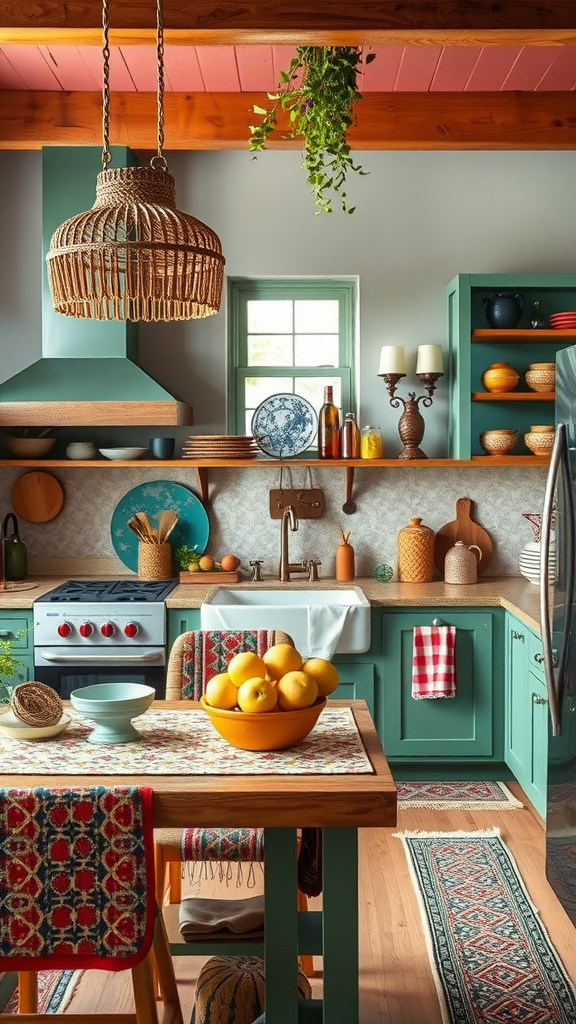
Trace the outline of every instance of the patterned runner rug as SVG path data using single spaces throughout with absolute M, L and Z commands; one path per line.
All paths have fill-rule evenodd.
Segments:
M 84 972 L 80 970 L 76 971 L 69 970 L 65 971 L 43 971 L 38 974 L 38 1013 L 54 1013 L 63 1012 L 69 1003 L 81 977 Z M 17 1014 L 17 990 L 10 999 L 4 1012 Z
M 463 809 L 476 809 L 503 810 L 523 807 L 522 803 L 516 799 L 506 785 L 501 782 L 467 781 L 397 781 L 398 807 L 411 807 L 441 809 L 450 809 L 457 806 Z
M 409 833 L 397 834 L 404 844 L 425 927 L 429 954 L 445 1024 L 500 1024 L 515 1021 L 525 1024 L 573 1024 L 576 1020 L 576 1000 L 572 986 L 528 896 L 511 854 L 495 829 L 488 832 L 462 833 Z

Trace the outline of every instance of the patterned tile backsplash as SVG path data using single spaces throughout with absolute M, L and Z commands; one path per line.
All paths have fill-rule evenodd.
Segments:
M 320 577 L 334 577 L 334 556 L 341 528 L 351 531 L 350 541 L 356 552 L 356 576 L 370 576 L 376 564 L 387 563 L 396 569 L 397 531 L 416 515 L 434 531 L 456 517 L 455 504 L 459 496 L 472 499 L 472 517 L 491 534 L 495 554 L 487 573 L 491 575 L 518 575 L 518 554 L 525 543 L 533 539 L 531 527 L 521 514 L 541 511 L 547 471 L 545 467 L 360 468 L 355 471 L 353 496 L 359 510 L 351 517 L 341 512 L 345 497 L 345 470 L 336 468 L 312 470 L 313 485 L 324 489 L 325 515 L 319 520 L 301 520 L 298 531 L 290 534 L 290 557 L 292 562 L 311 557 L 321 558 Z M 200 495 L 195 468 L 130 469 L 65 468 L 53 471 L 65 489 L 65 503 L 58 517 L 45 524 L 18 523 L 30 557 L 71 558 L 116 557 L 110 540 L 110 520 L 116 505 L 128 490 L 149 480 L 162 479 L 182 483 Z M 262 559 L 264 577 L 278 575 L 280 522 L 269 518 L 269 488 L 279 487 L 279 471 L 258 467 L 208 470 L 210 537 L 207 550 L 217 558 L 228 552 L 236 554 L 247 568 L 249 559 Z M 10 510 L 9 495 L 12 484 L 22 471 L 3 469 L 5 503 L 1 515 Z M 305 469 L 292 471 L 293 487 L 305 486 Z

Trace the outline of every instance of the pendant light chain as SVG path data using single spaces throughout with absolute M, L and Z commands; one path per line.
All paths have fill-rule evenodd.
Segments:
M 102 160 L 103 170 L 106 171 L 111 159 L 111 155 L 109 147 L 109 118 L 110 96 L 110 55 L 108 25 L 108 20 L 109 0 L 103 0 L 102 16 L 103 38 L 103 46 L 102 50 L 103 62 L 102 114 L 103 149 L 102 154 Z
M 167 164 L 162 152 L 164 144 L 164 39 L 162 9 L 162 0 L 157 0 L 157 37 L 156 41 L 157 49 L 157 155 L 151 162 L 151 166 L 167 169 Z

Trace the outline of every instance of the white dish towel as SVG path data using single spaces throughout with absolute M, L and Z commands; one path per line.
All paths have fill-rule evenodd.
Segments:
M 330 660 L 335 651 L 346 622 L 349 612 L 353 610 L 349 607 L 326 605 L 307 605 L 308 633 L 308 650 L 305 658 L 321 658 Z

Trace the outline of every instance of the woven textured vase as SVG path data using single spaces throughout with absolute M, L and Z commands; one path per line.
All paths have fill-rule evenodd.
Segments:
M 167 170 L 149 166 L 108 169 L 97 175 L 96 200 L 92 209 L 67 220 L 54 232 L 46 259 L 53 306 L 56 311 L 68 316 L 101 320 L 179 320 L 199 318 L 219 312 L 223 278 L 224 259 L 219 238 L 208 226 L 176 208 L 174 178 Z
M 143 580 L 160 580 L 170 578 L 172 574 L 171 553 L 171 545 L 167 543 L 156 544 L 154 543 L 140 542 L 138 546 L 138 577 Z
M 406 527 L 399 530 L 397 539 L 398 547 L 398 579 L 403 582 L 429 582 L 433 580 L 434 566 L 434 532 L 428 527 L 422 524 L 421 518 L 412 518 Z

